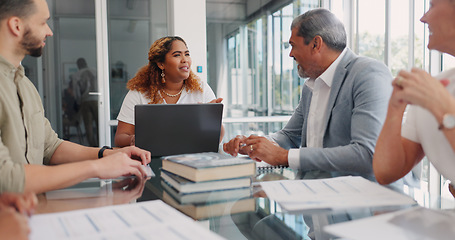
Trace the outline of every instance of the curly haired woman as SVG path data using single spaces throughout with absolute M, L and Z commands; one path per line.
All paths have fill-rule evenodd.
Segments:
M 135 141 L 134 110 L 134 106 L 138 104 L 173 104 L 196 103 L 218 103 L 223 100 L 220 98 L 216 99 L 212 90 L 206 82 L 202 82 L 191 70 L 191 64 L 192 62 L 189 51 L 185 42 L 182 38 L 175 36 L 169 36 L 158 39 L 154 42 L 150 48 L 148 57 L 149 63 L 140 69 L 136 74 L 127 84 L 127 88 L 130 89 L 124 100 L 118 118 L 118 125 L 115 137 L 115 145 L 119 147 L 134 145 Z M 221 134 L 222 138 L 224 129 L 222 127 Z

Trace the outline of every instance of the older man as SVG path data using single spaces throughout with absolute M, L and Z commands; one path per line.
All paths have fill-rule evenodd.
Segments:
M 147 176 L 139 161 L 133 160 L 131 156 L 142 160 L 142 164 L 150 163 L 150 153 L 146 151 L 133 147 L 116 150 L 110 150 L 86 147 L 59 139 L 44 115 L 44 110 L 38 93 L 33 85 L 25 75 L 21 62 L 26 54 L 37 57 L 41 55 L 47 37 L 52 36 L 52 32 L 47 23 L 50 17 L 48 6 L 45 0 L 2 0 L 0 6 L 0 141 L 0 192 L 10 191 L 17 192 L 34 192 L 38 193 L 69 186 L 92 177 L 107 178 L 114 178 L 125 175 Z
M 288 165 L 292 168 L 307 171 L 318 170 L 318 177 L 324 177 L 344 175 L 359 175 L 373 180 L 372 160 L 375 144 L 385 118 L 388 100 L 392 89 L 390 84 L 393 78 L 389 70 L 384 64 L 372 59 L 357 56 L 346 47 L 346 34 L 343 24 L 329 11 L 325 9 L 314 9 L 295 18 L 291 26 L 292 33 L 289 42 L 292 47 L 290 55 L 297 62 L 300 76 L 308 79 L 303 87 L 301 100 L 290 120 L 283 129 L 267 138 L 256 136 L 238 136 L 224 145 L 225 152 L 235 155 L 239 153 L 247 154 L 253 159 L 264 161 L 273 165 Z

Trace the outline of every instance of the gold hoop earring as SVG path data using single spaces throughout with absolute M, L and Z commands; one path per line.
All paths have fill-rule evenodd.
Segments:
M 161 81 L 163 84 L 166 82 L 165 77 L 164 69 L 163 71 L 162 69 L 161 78 L 162 78 Z

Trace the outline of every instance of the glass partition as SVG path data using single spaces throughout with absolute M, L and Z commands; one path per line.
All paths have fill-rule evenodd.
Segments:
M 55 9 L 53 17 L 54 28 L 55 58 L 55 84 L 58 98 L 56 99 L 60 106 L 56 111 L 62 127 L 58 135 L 64 139 L 84 145 L 91 146 L 98 146 L 99 133 L 98 112 L 98 90 L 97 67 L 96 44 L 95 5 L 93 0 L 75 1 L 61 0 L 63 1 L 55 1 Z
M 132 1 L 116 0 L 109 0 L 107 5 L 108 9 L 108 31 L 109 53 L 109 67 L 110 121 L 112 133 L 111 136 L 111 143 L 114 144 L 114 140 L 117 122 L 115 121 L 117 117 L 124 98 L 128 91 L 126 87 L 127 81 L 135 75 L 138 69 L 148 63 L 148 54 L 151 44 L 157 39 L 167 35 L 167 0 Z

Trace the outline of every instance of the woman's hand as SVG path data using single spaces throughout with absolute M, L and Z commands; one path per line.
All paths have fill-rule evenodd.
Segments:
M 131 147 L 132 146 L 135 146 L 135 135 L 132 135 L 130 142 Z
M 221 103 L 223 99 L 224 98 L 218 98 L 216 99 L 215 99 L 207 103 Z
M 394 81 L 394 92 L 397 90 L 395 98 L 402 102 L 420 106 L 433 113 L 434 117 L 442 116 L 444 113 L 451 112 L 450 106 L 449 102 L 455 102 L 455 100 L 446 89 L 445 87 L 449 83 L 448 80 L 438 80 L 423 70 L 414 68 L 410 72 L 402 70 Z

